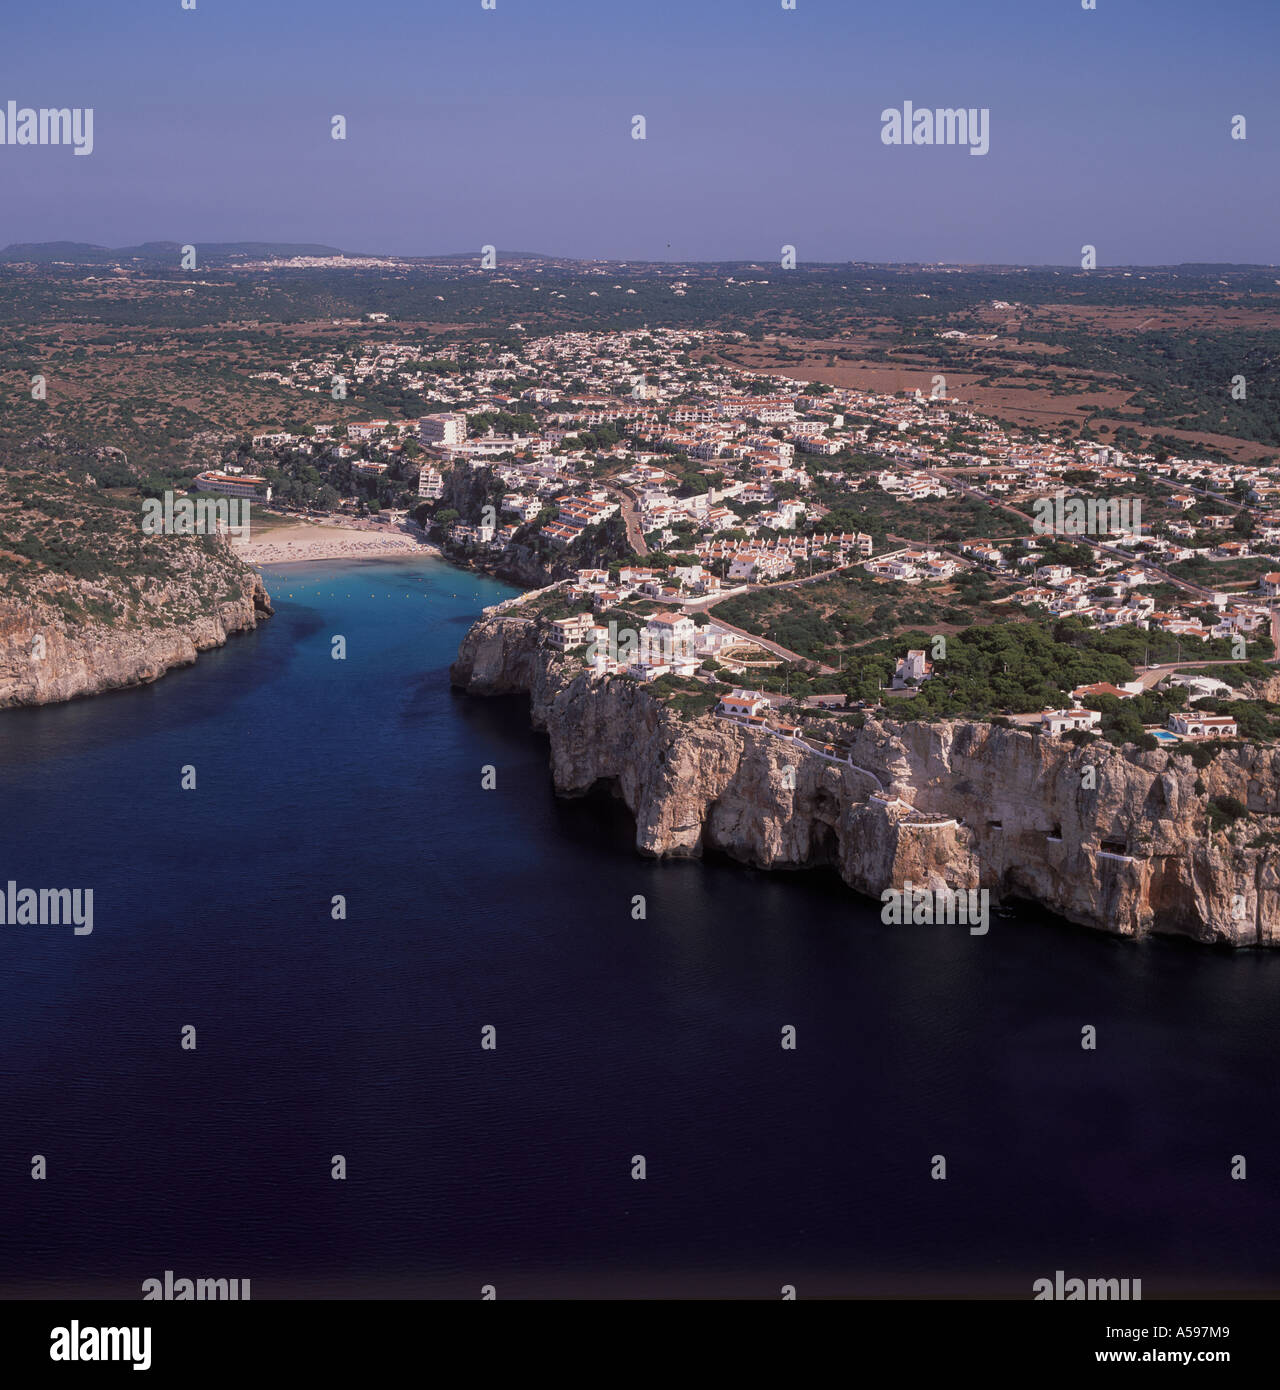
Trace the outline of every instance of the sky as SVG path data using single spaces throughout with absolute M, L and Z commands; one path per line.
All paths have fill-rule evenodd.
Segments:
M 493 0 L 322 0 L 130 0 L 10 0 L 0 21 L 0 105 L 93 108 L 94 152 L 82 158 L 66 147 L 0 144 L 0 244 L 64 239 L 118 247 L 143 241 L 316 241 L 351 251 L 422 255 L 500 250 L 615 259 L 699 260 L 777 259 L 790 244 L 799 261 L 881 261 L 1079 265 L 1084 244 L 1096 247 L 1097 264 L 1280 263 L 1280 0 L 1095 0 L 912 0 L 718 0 Z M 912 106 L 988 109 L 989 152 L 953 145 L 885 145 L 881 112 Z M 331 139 L 333 116 L 346 117 L 347 139 Z M 1235 115 L 1246 117 L 1246 139 L 1230 138 Z M 634 116 L 645 117 L 645 140 L 632 138 Z

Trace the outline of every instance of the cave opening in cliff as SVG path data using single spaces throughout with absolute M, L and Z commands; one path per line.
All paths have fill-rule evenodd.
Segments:
M 824 821 L 819 821 L 811 828 L 809 854 L 806 863 L 811 866 L 831 866 L 839 862 L 839 848 L 837 835 L 833 826 Z

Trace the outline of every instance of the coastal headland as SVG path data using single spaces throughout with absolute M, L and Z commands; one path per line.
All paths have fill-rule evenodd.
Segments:
M 653 857 L 696 857 L 711 849 L 764 869 L 834 868 L 852 889 L 875 896 L 908 882 L 924 889 L 988 890 L 992 902 L 1037 903 L 1070 921 L 1126 938 L 1158 933 L 1239 947 L 1280 945 L 1280 866 L 1271 838 L 1280 823 L 1280 751 L 1251 744 L 1226 748 L 1201 767 L 1184 754 L 1097 742 L 1083 748 L 1020 728 L 968 720 L 902 722 L 869 716 L 836 757 L 729 719 L 672 708 L 644 685 L 623 676 L 597 676 L 544 643 L 539 624 L 505 604 L 488 611 L 466 634 L 450 676 L 454 685 L 474 695 L 526 694 L 534 727 L 547 732 L 554 789 L 567 797 L 609 787 L 635 816 L 637 850 Z M 1229 796 L 1247 807 L 1248 835 L 1213 829 L 1209 803 Z

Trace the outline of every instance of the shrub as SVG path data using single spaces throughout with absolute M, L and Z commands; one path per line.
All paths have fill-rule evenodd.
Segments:
M 1211 799 L 1210 806 L 1211 814 L 1215 810 L 1221 814 L 1227 821 L 1234 822 L 1247 814 L 1248 807 L 1231 795 Z
M 1192 747 L 1190 754 L 1193 766 L 1199 769 L 1203 769 L 1211 763 L 1221 750 L 1221 745 L 1216 742 L 1200 743 Z

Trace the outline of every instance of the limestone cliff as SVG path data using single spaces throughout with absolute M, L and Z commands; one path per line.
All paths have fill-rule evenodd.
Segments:
M 199 652 L 225 644 L 230 635 L 254 628 L 261 616 L 271 614 L 271 604 L 259 574 L 246 570 L 226 596 L 203 612 L 183 613 L 169 622 L 65 622 L 58 611 L 28 602 L 0 599 L 0 708 L 51 703 L 155 681 L 172 668 L 193 663 Z M 175 603 L 175 596 L 162 589 L 157 599 L 160 607 Z
M 770 734 L 707 716 L 685 720 L 635 681 L 593 676 L 539 644 L 536 625 L 503 607 L 488 612 L 467 634 L 451 674 L 454 684 L 476 694 L 528 693 L 533 723 L 549 735 L 553 781 L 560 795 L 579 795 L 602 783 L 615 788 L 635 817 L 637 849 L 653 856 L 696 856 L 709 847 L 763 868 L 831 865 L 851 887 L 877 897 L 885 887 L 989 889 L 992 902 L 1019 899 L 1038 903 L 1072 921 L 1127 937 L 1159 932 L 1240 946 L 1280 944 L 1280 853 L 1254 838 L 1280 830 L 1280 751 L 1254 745 L 1223 752 L 1199 770 L 1188 756 L 1095 742 L 1082 748 L 1020 729 L 961 720 L 931 724 L 869 719 L 861 730 L 849 731 L 849 761 L 839 761 Z M 1250 811 L 1230 829 L 1209 833 L 1209 802 L 1233 797 Z
M 86 481 L 40 467 L 11 465 L 0 470 L 0 708 L 56 702 L 155 680 L 169 669 L 194 661 L 198 652 L 225 643 L 229 634 L 252 628 L 272 607 L 260 577 L 235 554 L 222 536 L 151 531 L 145 523 L 142 494 L 118 495 Z

